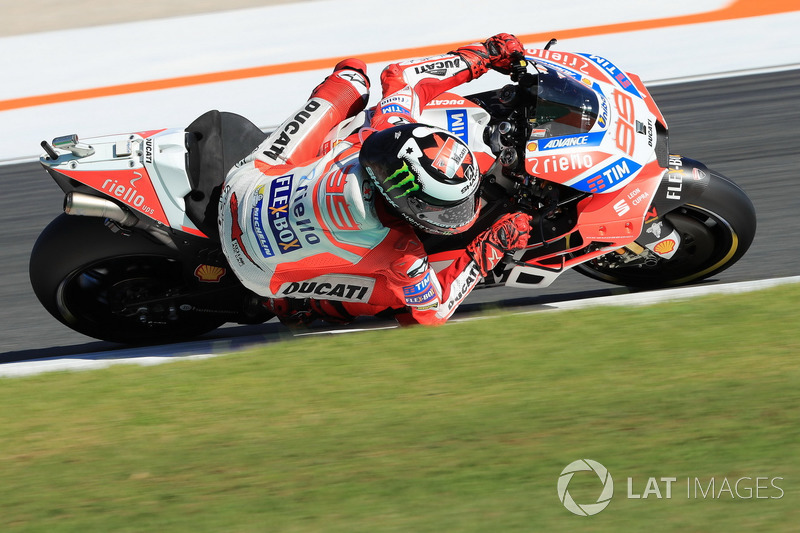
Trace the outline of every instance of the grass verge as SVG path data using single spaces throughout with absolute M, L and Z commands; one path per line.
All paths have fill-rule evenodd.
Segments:
M 498 317 L 437 328 L 417 328 L 294 340 L 223 358 L 143 368 L 120 366 L 100 371 L 53 374 L 0 381 L 0 528 L 4 531 L 196 531 L 524 531 L 545 530 L 618 531 L 649 527 L 661 531 L 795 531 L 800 519 L 797 507 L 800 484 L 800 333 L 800 284 L 750 294 L 720 296 L 643 308 L 613 308 Z M 574 516 L 560 504 L 555 485 L 563 467 L 581 457 L 600 461 L 614 477 L 615 495 L 607 509 L 592 517 Z M 601 483 L 591 472 L 578 472 L 568 486 L 578 503 L 592 503 L 600 493 Z M 662 477 L 674 477 L 669 500 Z

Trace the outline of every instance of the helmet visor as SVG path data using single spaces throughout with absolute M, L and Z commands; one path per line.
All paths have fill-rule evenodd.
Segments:
M 409 210 L 408 216 L 428 231 L 443 234 L 459 233 L 471 226 L 478 214 L 478 206 L 480 201 L 478 197 L 468 197 L 457 205 L 439 206 L 430 204 L 417 198 L 409 198 L 408 202 Z

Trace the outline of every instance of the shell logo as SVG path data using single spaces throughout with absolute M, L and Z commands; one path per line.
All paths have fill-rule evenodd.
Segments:
M 195 276 L 202 282 L 219 282 L 221 278 L 225 275 L 226 271 L 224 268 L 216 266 L 201 264 L 196 269 L 194 272 Z
M 675 247 L 676 242 L 672 239 L 667 239 L 660 242 L 654 247 L 654 251 L 659 254 L 664 255 L 669 253 L 673 251 Z

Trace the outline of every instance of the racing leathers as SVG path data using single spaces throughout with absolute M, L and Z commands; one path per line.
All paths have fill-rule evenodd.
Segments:
M 507 69 L 510 53 L 522 49 L 515 37 L 500 33 L 485 43 L 465 46 L 447 54 L 388 65 L 381 74 L 382 98 L 371 115 L 362 112 L 368 99 L 369 84 L 364 63 L 354 59 L 344 60 L 312 93 L 311 98 L 272 133 L 256 150 L 228 173 L 218 208 L 220 237 L 227 260 L 243 284 L 253 292 L 269 298 L 276 313 L 289 312 L 286 301 L 303 301 L 318 317 L 344 320 L 394 309 L 400 323 L 439 324 L 445 322 L 485 274 L 506 252 L 526 246 L 529 216 L 520 214 L 512 221 L 502 219 L 479 237 L 446 268 L 435 272 L 417 235 L 408 223 L 393 214 L 358 161 L 361 144 L 371 132 L 415 121 L 423 107 L 439 94 L 484 74 L 490 68 Z M 353 117 L 352 124 L 369 124 L 356 129 L 340 142 L 327 141 L 345 119 Z

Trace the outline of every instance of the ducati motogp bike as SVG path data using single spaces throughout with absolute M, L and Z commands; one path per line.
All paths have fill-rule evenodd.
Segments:
M 697 161 L 670 152 L 667 122 L 639 77 L 596 55 L 553 51 L 547 47 L 529 50 L 515 62 L 510 83 L 500 88 L 466 96 L 446 92 L 426 105 L 419 122 L 447 129 L 465 141 L 475 153 L 482 175 L 480 217 L 467 232 L 451 236 L 420 235 L 435 269 L 445 267 L 503 213 L 523 211 L 533 216 L 528 247 L 508 256 L 482 280 L 482 286 L 506 286 L 533 289 L 549 286 L 570 268 L 599 281 L 648 289 L 684 285 L 716 275 L 742 258 L 755 236 L 756 216 L 751 200 L 734 182 Z M 39 161 L 65 194 L 64 211 L 44 229 L 33 249 L 30 261 L 30 281 L 41 304 L 58 320 L 84 335 L 115 342 L 139 344 L 167 342 L 195 337 L 227 323 L 256 324 L 272 318 L 261 297 L 242 286 L 227 263 L 220 246 L 216 218 L 221 186 L 228 171 L 268 136 L 244 116 L 211 110 L 186 127 L 82 139 L 72 134 L 41 143 L 45 153 Z M 334 144 L 370 121 L 368 111 L 335 127 L 326 142 Z

